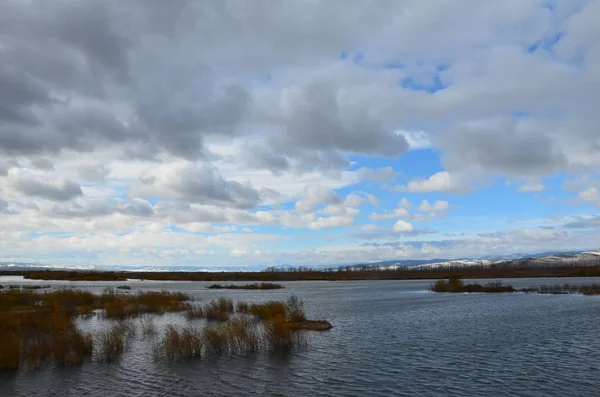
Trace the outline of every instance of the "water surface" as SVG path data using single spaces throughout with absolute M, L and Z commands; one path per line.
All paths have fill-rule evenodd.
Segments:
M 198 396 L 202 395 L 221 396 L 244 395 L 257 396 L 597 396 L 600 388 L 600 298 L 577 295 L 550 296 L 531 294 L 438 294 L 426 291 L 432 281 L 370 281 L 288 282 L 283 290 L 255 291 L 205 289 L 211 283 L 134 281 L 124 282 L 37 282 L 55 288 L 66 285 L 100 291 L 107 286 L 130 285 L 135 289 L 181 290 L 198 300 L 207 300 L 222 296 L 252 301 L 286 298 L 294 293 L 305 301 L 308 314 L 313 319 L 328 319 L 335 327 L 329 332 L 307 334 L 308 344 L 289 353 L 260 353 L 244 356 L 208 357 L 188 362 L 156 362 L 152 356 L 152 340 L 135 339 L 119 363 L 111 364 L 89 362 L 80 367 L 69 368 L 51 367 L 0 376 L 0 396 Z M 553 279 L 504 280 L 516 287 L 561 283 L 599 283 L 599 279 Z M 160 324 L 183 321 L 180 315 L 168 314 L 160 318 Z M 103 325 L 96 319 L 80 321 L 82 328 L 95 329 Z M 0 278 L 0 285 L 24 282 L 21 278 Z

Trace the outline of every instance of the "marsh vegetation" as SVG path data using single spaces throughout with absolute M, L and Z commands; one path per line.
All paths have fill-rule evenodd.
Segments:
M 544 285 L 537 287 L 532 287 L 520 290 L 529 293 L 550 294 L 554 295 L 569 294 L 580 294 L 589 296 L 596 295 L 600 295 L 600 284 L 581 285 L 565 284 L 562 285 L 558 284 L 553 285 Z
M 302 301 L 293 296 L 285 302 L 272 301 L 261 303 L 234 302 L 224 297 L 203 303 L 193 302 L 183 293 L 159 291 L 121 292 L 109 288 L 100 294 L 71 289 L 44 291 L 6 288 L 0 291 L 0 370 L 39 367 L 51 363 L 58 365 L 78 365 L 89 359 L 99 362 L 111 363 L 119 360 L 133 338 L 155 338 L 154 357 L 171 360 L 188 359 L 213 354 L 246 354 L 262 350 L 287 349 L 302 343 L 301 334 L 295 331 L 307 329 L 328 329 L 332 326 L 326 322 L 312 322 L 306 319 Z M 187 325 L 169 325 L 159 330 L 154 320 L 157 316 L 168 312 L 181 313 L 187 318 Z M 78 320 L 88 318 L 95 316 L 107 325 L 92 333 L 81 331 L 76 324 Z M 328 328 L 306 326 L 311 323 L 328 324 Z

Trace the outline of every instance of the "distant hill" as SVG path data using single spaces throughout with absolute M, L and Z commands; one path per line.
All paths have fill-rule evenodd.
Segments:
M 84 271 L 105 270 L 101 268 L 93 265 L 51 265 L 38 263 L 20 262 L 0 262 L 0 271 L 30 271 L 53 270 L 80 270 Z
M 421 260 L 393 260 L 370 263 L 365 263 L 346 266 L 347 267 L 359 269 L 370 268 L 384 270 L 393 270 L 398 268 L 433 269 L 465 267 L 488 266 L 517 266 L 521 265 L 545 267 L 546 266 L 558 266 L 565 265 L 570 266 L 595 264 L 600 266 L 600 250 L 594 250 L 590 251 L 550 252 L 535 254 L 513 254 L 505 256 L 493 256 L 477 258 L 443 259 Z
M 368 269 L 391 270 L 402 268 L 429 269 L 455 268 L 459 267 L 514 266 L 542 267 L 555 266 L 600 266 L 600 250 L 590 250 L 588 251 L 553 252 L 547 252 L 536 254 L 512 254 L 504 256 L 490 256 L 475 258 L 412 260 L 390 260 L 371 263 L 360 263 L 337 265 L 301 266 L 305 269 L 320 270 L 335 270 L 342 268 L 349 270 L 364 270 Z M 235 272 L 258 271 L 264 270 L 266 266 L 242 266 L 228 267 L 206 266 L 202 267 L 196 266 L 121 266 L 117 265 L 105 266 L 83 265 L 51 265 L 38 263 L 16 262 L 0 262 L 0 271 L 14 271 L 67 270 L 92 271 L 173 272 Z M 288 268 L 294 268 L 294 266 L 279 266 L 271 269 L 284 271 Z

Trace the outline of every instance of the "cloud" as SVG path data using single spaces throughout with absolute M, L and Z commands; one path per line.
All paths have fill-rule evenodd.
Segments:
M 385 167 L 377 169 L 371 169 L 362 167 L 357 171 L 360 179 L 365 180 L 371 180 L 381 182 L 392 179 L 396 178 L 396 173 L 392 167 Z
M 265 146 L 264 143 L 254 142 L 246 142 L 242 151 L 243 163 L 252 168 L 261 169 L 267 169 L 275 173 L 284 171 L 290 168 L 290 164 L 286 157 L 277 154 Z
M 403 136 L 406 140 L 410 150 L 418 150 L 431 148 L 433 146 L 428 136 L 425 132 L 421 131 L 397 131 L 397 133 Z
M 151 217 L 154 213 L 154 207 L 148 202 L 141 199 L 125 200 L 118 198 L 116 199 L 89 201 L 84 200 L 74 201 L 64 204 L 57 204 L 47 210 L 47 214 L 54 217 L 65 218 L 91 218 L 107 216 L 114 214 L 119 214 L 137 217 Z
M 419 207 L 419 211 L 424 212 L 429 214 L 429 216 L 436 217 L 445 217 L 447 212 L 450 207 L 448 201 L 439 200 L 432 204 L 427 200 L 423 200 Z
M 533 120 L 517 120 L 506 118 L 493 118 L 466 122 L 438 136 L 437 144 L 444 150 L 444 161 L 447 167 L 454 169 L 466 169 L 474 167 L 509 176 L 532 175 L 544 175 L 564 168 L 567 161 L 557 142 L 549 136 L 543 133 L 540 126 Z
M 463 193 L 468 192 L 470 188 L 468 181 L 460 174 L 451 173 L 447 171 L 442 171 L 432 175 L 428 178 L 423 180 L 413 180 L 409 182 L 407 186 L 398 186 L 393 190 L 400 191 L 406 191 L 415 193 L 436 192 Z
M 43 170 L 53 170 L 54 168 L 52 161 L 46 158 L 36 158 L 31 161 L 31 165 L 35 168 Z
M 336 216 L 332 216 L 330 217 L 320 217 L 314 221 L 309 223 L 308 226 L 311 229 L 325 229 L 352 226 L 354 222 L 352 217 Z
M 26 196 L 38 197 L 54 201 L 67 201 L 82 195 L 82 191 L 80 185 L 72 181 L 66 180 L 47 180 L 37 179 L 36 177 L 22 173 L 18 173 L 12 177 L 12 185 L 17 191 Z
M 277 110 L 278 114 L 268 115 L 275 125 L 275 129 L 282 129 L 285 133 L 278 133 L 270 137 L 270 144 L 277 151 L 308 165 L 309 159 L 321 167 L 327 167 L 339 164 L 335 154 L 352 153 L 390 157 L 395 157 L 405 152 L 408 146 L 404 137 L 385 129 L 378 118 L 373 117 L 365 106 L 360 106 L 345 95 L 340 95 L 343 88 L 326 81 L 313 81 L 290 89 L 281 96 L 278 108 L 270 108 L 269 111 Z M 319 158 L 315 159 L 315 153 L 330 152 L 335 155 L 327 159 Z
M 543 191 L 547 188 L 546 187 L 543 182 L 542 182 L 538 180 L 530 180 L 516 190 L 521 193 L 532 192 L 538 192 Z
M 579 229 L 596 228 L 600 228 L 600 216 L 596 215 L 592 216 L 584 216 L 576 217 L 576 219 L 569 222 L 564 225 L 565 228 L 570 229 Z
M 591 187 L 587 189 L 580 192 L 579 193 L 579 198 L 581 202 L 593 204 L 600 208 L 600 190 L 595 187 Z
M 401 220 L 399 220 L 394 224 L 393 229 L 395 232 L 408 233 L 412 232 L 415 230 L 413 225 L 408 222 Z
M 405 208 L 398 208 L 394 210 L 395 211 L 384 213 L 372 213 L 369 215 L 369 219 L 374 220 L 386 220 L 400 218 L 398 217 L 410 219 L 411 215 L 409 211 Z
M 191 203 L 246 209 L 256 207 L 260 202 L 260 193 L 250 186 L 234 181 L 225 180 L 216 170 L 204 164 L 185 164 L 180 166 L 170 166 L 158 167 L 148 172 L 140 178 L 137 184 L 130 190 L 133 195 L 141 197 L 158 197 L 178 200 Z
M 297 211 L 302 214 L 312 213 L 318 205 L 325 204 L 337 204 L 341 202 L 340 197 L 331 190 L 319 185 L 308 185 L 302 193 L 300 198 L 295 205 Z
M 371 193 L 368 193 L 367 196 L 370 203 L 374 206 L 376 206 L 380 204 L 380 200 L 377 197 L 377 196 Z
M 372 224 L 369 224 L 365 225 L 360 226 L 360 229 L 363 231 L 374 231 L 379 230 L 379 227 L 376 225 Z

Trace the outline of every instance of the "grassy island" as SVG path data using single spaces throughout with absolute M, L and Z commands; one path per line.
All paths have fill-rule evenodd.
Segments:
M 433 284 L 429 289 L 435 292 L 458 293 L 495 293 L 516 292 L 517 290 L 510 285 L 506 285 L 499 281 L 489 283 L 485 285 L 474 283 L 470 284 L 466 284 L 460 279 L 456 277 L 453 277 L 446 281 L 442 279 Z
M 447 280 L 441 279 L 431 285 L 430 290 L 434 292 L 447 293 L 497 293 L 518 292 L 544 294 L 552 295 L 573 294 L 578 294 L 590 296 L 595 295 L 600 295 L 600 284 L 582 285 L 576 285 L 568 284 L 544 285 L 533 287 L 517 289 L 509 285 L 504 284 L 500 281 L 490 282 L 485 285 L 477 284 L 466 284 L 459 278 L 454 277 Z
M 266 283 L 264 282 L 259 284 L 258 283 L 241 285 L 236 285 L 232 284 L 228 285 L 214 284 L 209 286 L 208 289 L 229 289 L 236 290 L 234 289 L 247 290 L 265 290 L 282 289 L 283 287 L 282 285 L 273 283 Z

